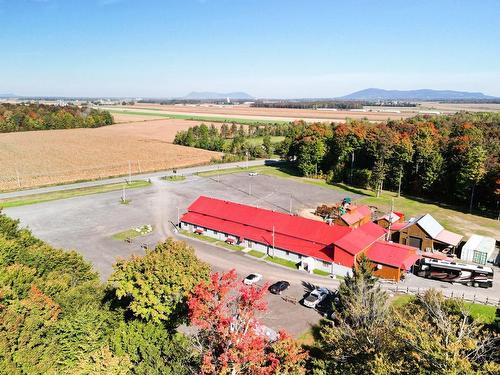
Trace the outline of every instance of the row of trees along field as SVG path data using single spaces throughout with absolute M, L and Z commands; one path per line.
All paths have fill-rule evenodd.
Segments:
M 265 101 L 259 101 L 259 100 L 252 103 L 251 107 L 270 108 L 279 108 L 302 109 L 337 109 L 342 110 L 361 109 L 365 106 L 378 106 L 382 104 L 380 102 L 368 101 L 342 100 L 287 100 Z M 416 107 L 415 103 L 397 101 L 397 103 L 390 101 L 383 102 L 383 106 L 411 107 Z
M 486 325 L 471 318 L 463 304 L 454 300 L 445 300 L 441 294 L 431 291 L 399 308 L 390 304 L 387 295 L 376 283 L 369 261 L 362 257 L 352 276 L 346 277 L 339 289 L 339 303 L 335 305 L 336 323 L 324 322 L 314 329 L 315 342 L 305 348 L 284 332 L 279 332 L 275 342 L 264 335 L 257 317 L 266 310 L 265 295 L 268 286 L 243 286 L 235 271 L 211 274 L 208 266 L 197 259 L 192 248 L 183 242 L 170 239 L 142 255 L 117 262 L 108 283 L 103 284 L 87 262 L 79 254 L 56 249 L 39 240 L 13 220 L 0 213 L 0 374 L 191 374 L 222 375 L 245 374 L 253 375 L 342 374 L 463 374 L 498 373 L 500 369 L 498 321 Z M 190 337 L 177 332 L 181 323 L 191 324 L 195 329 Z
M 310 124 L 302 123 L 290 128 L 286 137 L 278 149 L 282 157 L 296 162 L 298 170 L 305 176 L 311 176 L 317 171 L 333 183 L 342 182 L 358 186 L 371 188 L 378 192 L 383 188 L 404 192 L 416 196 L 426 196 L 464 204 L 470 204 L 470 208 L 497 210 L 500 198 L 500 113 L 459 113 L 454 115 L 422 116 L 373 124 L 361 121 L 351 121 L 339 124 Z
M 101 110 L 92 109 L 87 107 L 46 105 L 40 104 L 14 104 L 4 103 L 0 105 L 0 133 L 40 130 L 65 129 L 78 128 L 93 128 L 113 124 L 113 118 L 110 112 Z
M 224 123 L 219 129 L 212 125 L 209 127 L 204 124 L 197 126 L 191 127 L 187 130 L 178 132 L 175 137 L 174 142 L 176 144 L 227 153 L 235 157 L 233 160 L 243 159 L 247 154 L 251 158 L 261 158 L 271 156 L 274 152 L 276 144 L 273 144 L 271 136 L 283 136 L 289 132 L 291 124 L 255 125 L 241 125 L 239 126 L 234 123 L 230 126 Z M 258 143 L 251 143 L 250 138 L 263 137 L 262 144 Z M 225 161 L 228 161 L 229 155 L 225 156 Z

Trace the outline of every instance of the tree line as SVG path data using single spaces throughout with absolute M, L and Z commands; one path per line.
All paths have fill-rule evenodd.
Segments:
M 110 112 L 101 110 L 92 109 L 87 107 L 69 106 L 61 106 L 38 104 L 15 104 L 5 103 L 0 105 L 0 133 L 40 130 L 65 129 L 78 128 L 94 128 L 103 126 L 113 124 L 113 118 Z
M 351 100 L 287 100 L 265 101 L 257 100 L 250 106 L 261 108 L 278 108 L 301 109 L 337 109 L 342 110 L 361 109 L 365 106 L 377 106 L 384 105 L 382 106 L 412 107 L 416 107 L 415 103 L 397 101 L 397 103 L 389 100 L 382 102 Z
M 308 177 L 317 171 L 325 176 L 330 183 L 341 182 L 372 189 L 378 192 L 385 188 L 417 196 L 429 197 L 466 204 L 473 208 L 497 210 L 500 198 L 500 113 L 458 113 L 453 115 L 419 116 L 402 120 L 393 120 L 373 124 L 366 121 L 350 121 L 339 124 L 309 124 L 303 123 L 291 128 L 279 148 L 282 157 L 295 162 L 299 172 Z
M 225 152 L 224 161 L 232 161 L 241 160 L 247 156 L 250 158 L 262 158 L 271 156 L 275 150 L 276 144 L 271 141 L 271 136 L 283 136 L 287 134 L 292 124 L 258 125 L 254 124 L 250 125 L 238 125 L 234 123 L 230 126 L 224 122 L 219 129 L 213 125 L 209 126 L 202 124 L 177 132 L 173 143 L 176 144 L 214 151 Z M 250 143 L 249 139 L 263 136 L 262 144 Z
M 102 283 L 90 265 L 78 253 L 56 249 L 36 238 L 16 221 L 0 213 L 0 374 L 68 373 L 75 374 L 228 374 L 270 375 L 323 374 L 465 374 L 496 373 L 500 370 L 498 322 L 487 325 L 473 319 L 464 305 L 457 300 L 445 300 L 441 294 L 433 291 L 409 301 L 402 308 L 391 305 L 386 293 L 379 288 L 368 258 L 361 257 L 351 276 L 347 276 L 340 285 L 337 300 L 332 301 L 333 321 L 323 321 L 315 330 L 315 343 L 304 347 L 282 330 L 273 338 L 265 334 L 257 317 L 268 308 L 264 299 L 268 286 L 243 286 L 234 270 L 222 273 L 210 273 L 210 267 L 196 258 L 193 248 L 183 242 L 170 239 L 143 254 L 118 261 L 108 282 Z M 184 323 L 195 328 L 190 336 L 179 333 L 177 328 Z

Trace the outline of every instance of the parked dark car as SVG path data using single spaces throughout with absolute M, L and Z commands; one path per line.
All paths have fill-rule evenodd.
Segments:
M 337 312 L 340 308 L 340 302 L 337 291 L 329 292 L 329 295 L 319 303 L 316 307 L 317 311 L 321 313 L 324 317 L 332 321 L 337 321 L 337 315 L 336 317 Z
M 269 291 L 273 294 L 280 294 L 287 289 L 290 285 L 290 283 L 286 281 L 279 281 L 273 284 L 269 287 Z

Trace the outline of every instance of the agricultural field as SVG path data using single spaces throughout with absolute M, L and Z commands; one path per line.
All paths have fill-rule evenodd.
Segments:
M 145 121 L 138 121 L 120 124 L 94 129 L 76 129 L 11 133 L 0 134 L 0 190 L 10 190 L 96 179 L 112 176 L 125 175 L 129 173 L 139 173 L 207 163 L 213 158 L 221 157 L 219 153 L 171 144 L 177 131 L 187 129 L 200 123 L 190 121 L 169 119 Z
M 156 116 L 153 114 L 142 115 L 118 112 L 113 112 L 114 123 L 117 123 L 115 124 L 143 121 L 161 120 L 166 118 L 163 116 Z
M 115 108 L 111 107 L 104 108 L 111 111 L 121 109 L 119 110 L 139 111 L 146 113 L 150 112 L 152 115 L 160 113 L 186 115 L 193 116 L 217 116 L 223 118 L 240 118 L 265 121 L 273 120 L 292 121 L 302 119 L 309 121 L 345 121 L 346 118 L 355 119 L 362 119 L 366 118 L 371 121 L 383 121 L 389 119 L 399 119 L 414 116 L 417 112 L 392 113 L 390 112 L 367 112 L 345 111 L 332 111 L 301 109 L 263 108 L 252 107 L 245 105 L 222 106 L 194 105 L 164 105 L 139 103 L 132 106 L 124 106 Z

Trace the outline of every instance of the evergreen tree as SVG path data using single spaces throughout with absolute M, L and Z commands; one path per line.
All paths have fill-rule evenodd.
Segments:
M 352 275 L 347 275 L 339 287 L 339 304 L 336 308 L 338 324 L 332 325 L 326 324 L 321 327 L 320 336 L 320 342 L 322 353 L 321 359 L 317 363 L 318 368 L 317 373 L 323 373 L 327 374 L 336 373 L 352 374 L 371 373 L 379 355 L 385 353 L 391 346 L 391 326 L 386 294 L 376 283 L 377 278 L 373 274 L 373 265 L 366 256 L 361 255 L 352 269 Z

